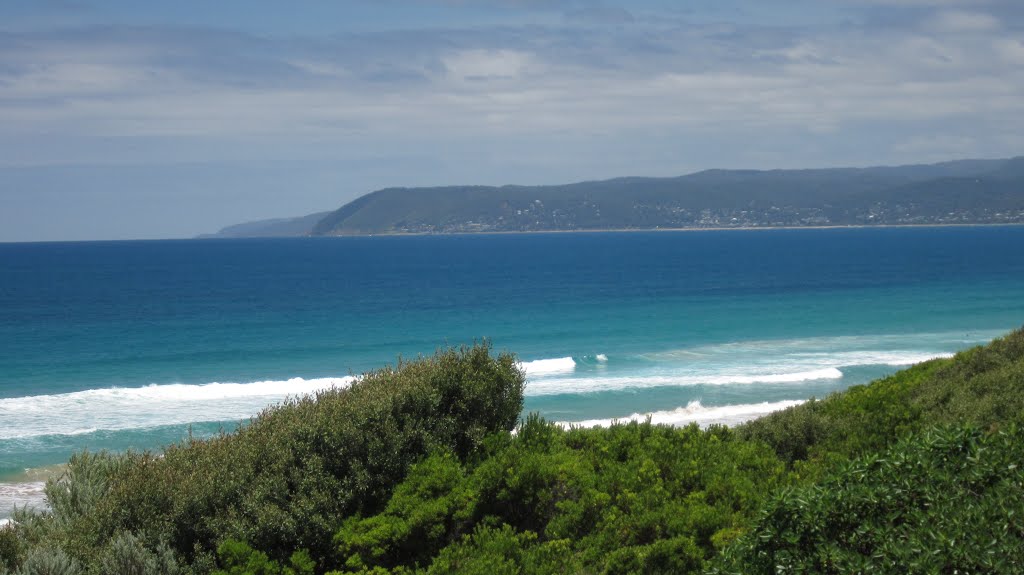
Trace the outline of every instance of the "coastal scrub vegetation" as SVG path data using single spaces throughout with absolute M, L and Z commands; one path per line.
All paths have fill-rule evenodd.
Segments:
M 753 524 L 750 533 L 727 550 L 712 574 L 826 573 L 831 574 L 862 573 L 896 574 L 915 573 L 962 573 L 1011 574 L 1024 572 L 1024 487 L 1024 431 L 1012 424 L 1007 429 L 991 432 L 974 427 L 957 426 L 932 429 L 903 438 L 883 452 L 861 457 L 841 466 L 821 482 L 783 490 L 770 498 Z
M 916 366 L 883 379 L 795 407 L 731 429 L 720 426 L 675 428 L 635 422 L 591 429 L 564 429 L 531 414 L 520 421 L 525 377 L 511 354 L 492 354 L 488 344 L 439 351 L 436 355 L 364 375 L 348 389 L 330 391 L 268 409 L 236 431 L 210 439 L 189 439 L 160 453 L 77 453 L 63 476 L 47 485 L 49 511 L 18 511 L 12 524 L 0 530 L 0 574 L 277 575 L 598 573 L 602 574 L 737 573 L 1024 573 L 1024 421 L 1024 331 L 1018 330 L 988 345 Z

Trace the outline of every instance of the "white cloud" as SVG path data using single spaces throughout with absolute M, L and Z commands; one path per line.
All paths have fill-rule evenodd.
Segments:
M 46 137 L 66 141 L 112 138 L 174 138 L 183 142 L 236 141 L 236 155 L 264 141 L 301 150 L 310 140 L 339 149 L 353 142 L 366 149 L 410 148 L 432 139 L 462 144 L 504 140 L 524 142 L 521 153 L 531 157 L 555 137 L 591 134 L 610 140 L 647 131 L 694 142 L 708 134 L 737 133 L 737 150 L 766 133 L 810 133 L 839 140 L 865 122 L 894 127 L 918 123 L 1009 124 L 1024 131 L 1024 69 L 1024 44 L 976 13 L 944 12 L 947 25 L 955 23 L 960 33 L 950 36 L 925 31 L 848 29 L 788 31 L 764 29 L 726 33 L 697 26 L 640 34 L 626 30 L 587 32 L 540 29 L 445 31 L 322 39 L 309 45 L 286 43 L 255 51 L 252 42 L 220 39 L 212 48 L 190 37 L 162 39 L 163 45 L 146 42 L 143 36 L 105 38 L 101 45 L 85 34 L 57 43 L 39 39 L 15 56 L 0 53 L 0 70 L 17 69 L 0 76 L 0 122 L 7 134 L 0 144 L 33 138 L 44 143 L 3 154 L 30 163 L 69 161 L 67 147 L 45 146 Z M 95 150 L 81 150 L 82 157 L 94 157 Z M 218 59 L 205 59 L 216 47 Z
M 1010 64 L 1020 66 L 1024 66 L 1024 42 L 1015 38 L 1003 38 L 993 41 L 995 52 L 1000 55 L 1004 61 Z
M 469 49 L 450 54 L 443 58 L 443 63 L 453 77 L 464 79 L 486 79 L 490 78 L 513 79 L 524 73 L 534 60 L 529 53 L 512 50 L 505 50 Z
M 940 31 L 957 33 L 962 32 L 972 33 L 977 32 L 987 32 L 999 28 L 999 21 L 993 15 L 982 12 L 955 10 L 946 10 L 935 15 L 928 21 L 931 27 Z

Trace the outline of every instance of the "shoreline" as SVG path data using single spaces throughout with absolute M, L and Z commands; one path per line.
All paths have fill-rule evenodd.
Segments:
M 996 227 L 1024 227 L 1024 222 L 1006 222 L 1004 223 L 946 223 L 924 224 L 864 224 L 797 226 L 742 226 L 688 227 L 670 228 L 666 227 L 646 228 L 594 228 L 563 230 L 515 230 L 493 231 L 427 232 L 392 232 L 281 236 L 209 237 L 183 237 L 108 239 L 63 240 L 0 241 L 0 245 L 43 244 L 71 244 L 146 242 L 199 242 L 233 240 L 286 240 L 334 238 L 452 236 L 525 235 L 558 234 L 636 233 L 669 232 L 708 232 L 741 231 L 745 232 L 783 230 L 845 230 L 879 228 L 969 228 Z
M 782 230 L 840 230 L 922 228 L 970 228 L 993 227 L 1024 227 L 1024 222 L 1008 222 L 1006 223 L 947 223 L 925 224 L 861 224 L 839 225 L 789 226 L 746 226 L 686 227 L 670 228 L 666 227 L 646 228 L 594 228 L 563 230 L 520 230 L 486 231 L 432 232 L 384 232 L 376 233 L 291 236 L 291 238 L 341 238 L 451 236 L 525 235 L 559 234 L 636 233 L 677 233 L 739 231 L 748 232 Z M 189 238 L 200 239 L 234 240 L 241 239 L 288 239 L 288 237 L 254 237 L 244 238 Z

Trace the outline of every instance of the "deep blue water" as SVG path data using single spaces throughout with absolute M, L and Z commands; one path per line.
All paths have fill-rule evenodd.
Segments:
M 1024 227 L 974 227 L 397 237 L 0 244 L 0 476 L 62 461 L 76 448 L 153 448 L 182 437 L 190 423 L 202 434 L 229 425 L 290 394 L 344 382 L 343 377 L 451 345 L 489 338 L 497 349 L 517 352 L 530 374 L 526 407 L 558 420 L 578 421 L 684 409 L 661 417 L 673 421 L 731 421 L 754 415 L 772 407 L 861 383 L 911 363 L 981 343 L 1024 323 Z

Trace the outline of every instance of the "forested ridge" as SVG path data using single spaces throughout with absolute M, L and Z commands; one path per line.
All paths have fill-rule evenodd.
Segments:
M 935 164 L 886 167 L 763 170 L 712 169 L 676 177 L 627 177 L 558 185 L 457 186 L 384 188 L 360 196 L 334 210 L 302 217 L 251 222 L 228 227 L 208 237 L 260 237 L 603 230 L 627 230 L 902 225 L 977 224 L 1024 224 L 1024 157 L 1001 160 L 959 160 Z
M 389 188 L 364 195 L 322 218 L 310 231 L 311 235 L 336 235 L 600 230 L 628 230 L 834 226 L 971 224 L 1024 223 L 1024 157 L 1006 160 L 964 161 L 918 166 L 792 170 L 709 170 L 672 178 L 635 177 L 551 186 L 456 186 L 425 188 Z
M 635 422 L 592 429 L 564 429 L 533 415 L 521 416 L 525 378 L 512 354 L 494 354 L 487 344 L 439 351 L 436 355 L 368 373 L 351 386 L 269 408 L 239 430 L 210 439 L 190 439 L 161 453 L 80 453 L 71 460 L 66 473 L 46 486 L 51 511 L 18 511 L 12 524 L 0 529 L 0 571 L 21 575 L 134 574 L 301 575 L 331 573 L 413 574 L 625 573 L 1024 573 L 1024 431 L 1024 329 L 985 345 L 915 366 L 890 376 L 735 427 L 668 427 Z

